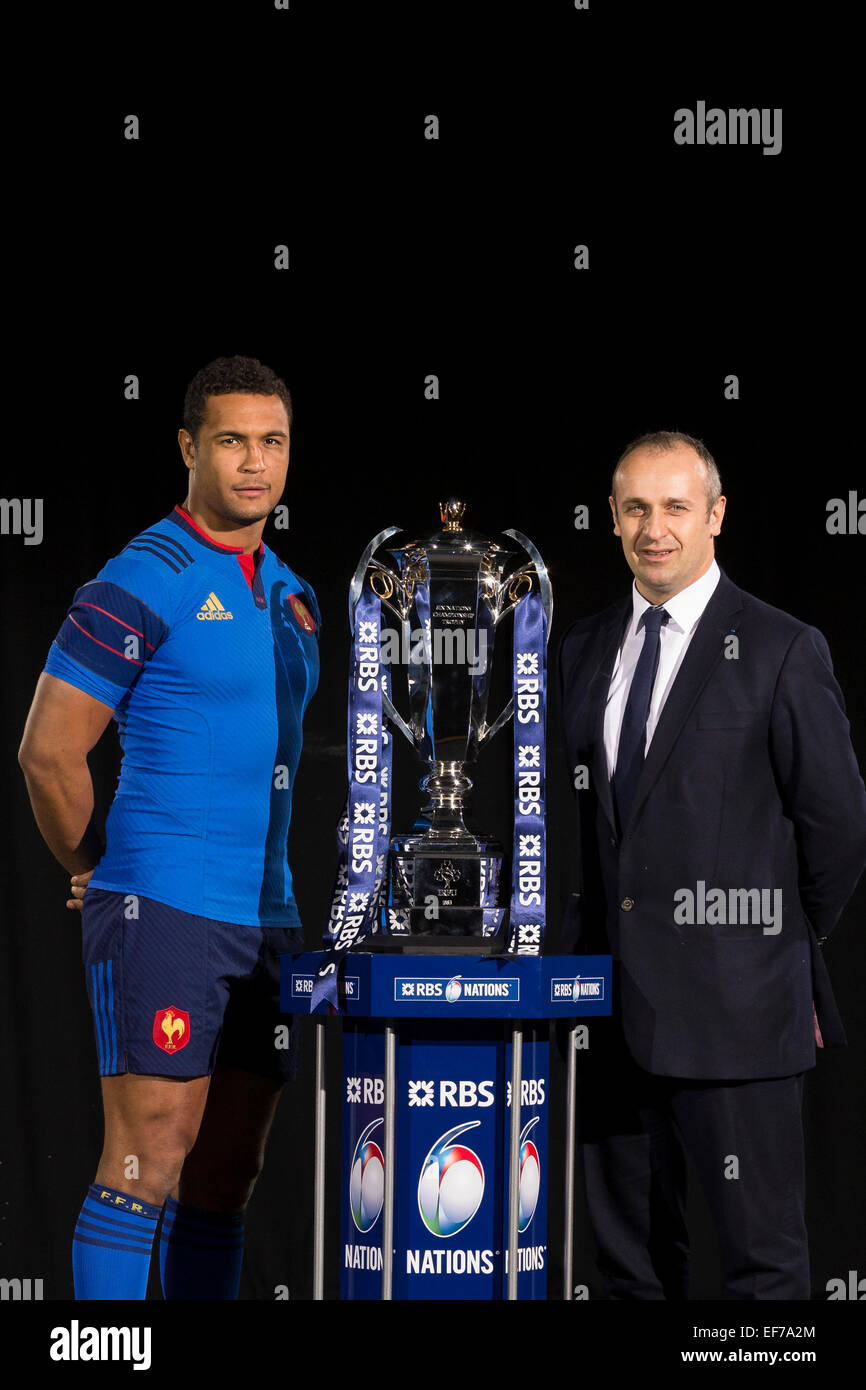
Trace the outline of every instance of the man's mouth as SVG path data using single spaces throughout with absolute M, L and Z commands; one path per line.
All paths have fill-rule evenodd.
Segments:
M 246 487 L 237 487 L 232 490 L 234 490 L 242 495 L 260 495 L 266 491 L 267 491 L 267 487 L 260 485 L 250 485 Z
M 643 558 L 653 561 L 659 561 L 667 559 L 674 553 L 674 548 L 668 549 L 645 549 L 640 552 Z

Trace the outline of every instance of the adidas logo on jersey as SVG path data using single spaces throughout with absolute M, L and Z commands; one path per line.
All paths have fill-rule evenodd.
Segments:
M 200 620 L 224 620 L 233 619 L 233 614 L 229 611 L 225 610 L 215 593 L 211 592 L 206 601 L 198 612 L 196 617 Z

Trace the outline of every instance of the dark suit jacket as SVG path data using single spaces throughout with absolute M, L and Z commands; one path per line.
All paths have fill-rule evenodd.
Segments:
M 601 614 L 572 624 L 559 649 L 560 706 L 569 771 L 582 764 L 589 768 L 589 788 L 578 792 L 581 880 L 578 910 L 566 921 L 562 950 L 612 952 L 617 966 L 624 1037 L 634 1059 L 648 1072 L 685 1078 L 740 1079 L 789 1075 L 814 1065 L 813 997 L 825 1045 L 845 1044 L 844 1033 L 818 942 L 833 929 L 866 863 L 866 799 L 826 641 L 819 631 L 743 592 L 722 574 L 691 640 L 654 732 L 622 839 L 618 839 L 604 752 L 603 719 L 613 664 L 632 609 L 631 593 Z M 697 893 L 699 879 L 710 889 L 782 889 L 782 931 L 767 935 L 761 923 L 677 925 L 674 894 L 685 887 Z M 725 659 L 725 637 L 734 632 L 739 640 L 737 659 Z

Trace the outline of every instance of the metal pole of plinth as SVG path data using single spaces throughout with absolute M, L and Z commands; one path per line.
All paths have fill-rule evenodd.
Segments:
M 324 1300 L 325 1202 L 325 1173 L 326 1085 L 325 1062 L 325 1017 L 316 1017 L 315 1100 L 314 1224 L 313 1300 Z
M 563 1291 L 563 1300 L 572 1300 L 575 1144 L 576 1136 L 576 1045 L 578 1025 L 576 1019 L 567 1031 L 566 1108 L 564 1196 Z
M 385 1168 L 382 1237 L 382 1300 L 392 1300 L 394 1216 L 395 1178 L 395 1121 L 396 1099 L 396 1027 L 390 1019 L 385 1027 L 384 1128 Z
M 516 1021 L 512 1028 L 511 1102 L 509 1170 L 508 1233 L 507 1247 L 508 1253 L 507 1300 L 516 1301 L 518 1294 L 518 1243 L 520 1146 L 522 1075 L 522 1023 Z

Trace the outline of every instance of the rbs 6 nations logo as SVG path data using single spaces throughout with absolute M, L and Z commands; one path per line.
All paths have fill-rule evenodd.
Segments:
M 521 1234 L 526 1230 L 532 1221 L 538 1201 L 540 1184 L 540 1157 L 536 1146 L 528 1136 L 530 1130 L 539 1122 L 540 1116 L 536 1116 L 524 1126 L 520 1135 L 519 1166 L 520 1171 L 519 1186 L 518 1229 Z
M 485 1180 L 483 1167 L 476 1153 L 466 1146 L 453 1143 L 457 1136 L 478 1125 L 481 1121 L 471 1121 L 447 1130 L 430 1149 L 422 1165 L 418 1188 L 418 1202 L 420 1213 L 427 1229 L 436 1237 L 451 1237 L 469 1224 L 479 1208 L 484 1194 Z
M 360 1233 L 368 1233 L 374 1226 L 382 1210 L 384 1198 L 384 1156 L 382 1150 L 370 1137 L 374 1129 L 383 1124 L 383 1118 L 378 1118 L 366 1126 L 359 1137 L 353 1154 L 350 1181 L 350 1205 L 353 1222 Z

